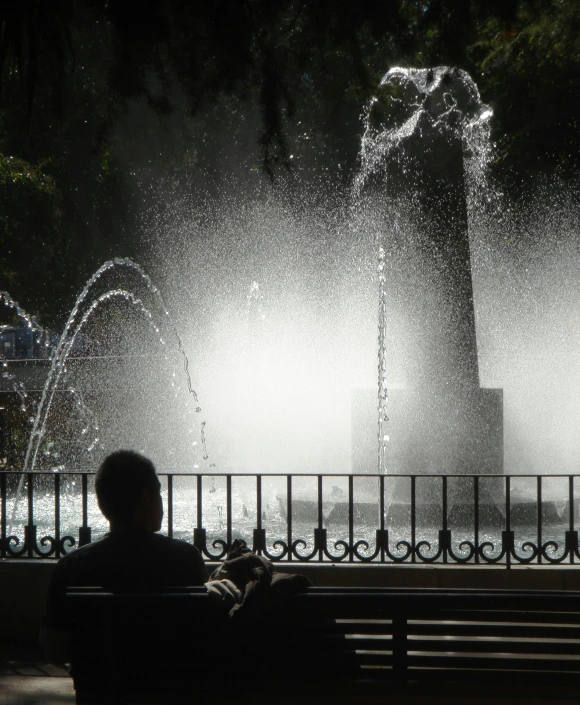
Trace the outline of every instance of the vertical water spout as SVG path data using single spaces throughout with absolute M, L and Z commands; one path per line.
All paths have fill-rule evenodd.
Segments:
M 490 108 L 481 102 L 476 85 L 465 71 L 446 67 L 430 69 L 391 69 L 382 80 L 376 96 L 367 109 L 360 154 L 361 168 L 355 186 L 355 195 L 365 208 L 370 204 L 372 218 L 379 221 L 379 274 L 378 472 L 383 474 L 391 463 L 397 472 L 466 472 L 486 464 L 483 451 L 477 458 L 478 428 L 489 422 L 480 384 L 469 234 L 468 194 L 488 157 Z M 387 394 L 387 278 L 396 273 L 397 296 L 402 306 L 407 345 L 400 358 L 406 385 L 405 393 Z M 393 464 L 391 449 L 405 446 L 405 450 Z M 395 421 L 399 428 L 391 433 Z

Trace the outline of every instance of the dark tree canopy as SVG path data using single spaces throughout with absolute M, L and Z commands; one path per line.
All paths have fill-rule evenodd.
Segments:
M 257 99 L 262 115 L 260 141 L 263 151 L 263 165 L 267 171 L 287 159 L 286 126 L 302 102 L 310 99 L 309 86 L 314 86 L 325 103 L 340 100 L 345 89 L 362 97 L 371 93 L 381 72 L 393 61 L 423 65 L 451 62 L 475 73 L 484 93 L 489 79 L 498 103 L 505 97 L 512 115 L 505 118 L 509 126 L 516 103 L 531 101 L 545 86 L 537 84 L 548 79 L 552 85 L 548 105 L 556 100 L 555 115 L 567 119 L 574 97 L 569 89 L 577 78 L 580 5 L 577 0 L 354 0 L 203 0 L 193 3 L 182 0 L 146 0 L 137 7 L 121 0 L 57 0 L 48 4 L 42 0 L 7 1 L 0 9 L 0 74 L 4 85 L 18 74 L 31 122 L 39 83 L 49 85 L 54 114 L 63 114 L 66 94 L 75 89 L 69 74 L 84 70 L 75 56 L 80 44 L 99 42 L 106 59 L 100 66 L 108 91 L 108 103 L 104 110 L 103 131 L 131 100 L 142 98 L 160 115 L 170 112 L 179 93 L 192 115 L 206 103 L 222 96 Z
M 361 110 L 386 70 L 395 64 L 422 66 L 450 64 L 466 69 L 479 85 L 484 101 L 494 106 L 499 173 L 508 174 L 547 170 L 573 174 L 579 166 L 580 0 L 196 0 L 144 0 L 137 6 L 122 0 L 3 0 L 0 9 L 0 197 L 7 204 L 0 219 L 0 285 L 48 321 L 58 321 L 86 273 L 110 254 L 133 255 L 139 235 L 133 216 L 132 175 L 145 167 L 138 154 L 148 150 L 148 170 L 181 179 L 194 168 L 210 182 L 213 156 L 219 139 L 234 137 L 244 114 L 246 132 L 256 145 L 253 157 L 271 177 L 294 162 L 289 158 L 306 132 L 326 162 L 354 168 Z M 46 268 L 53 272 L 58 259 L 66 258 L 62 276 L 39 283 Z M 131 130 L 121 127 L 128 112 L 135 116 Z M 22 276 L 26 266 L 38 272 L 36 279 Z M 13 174 L 31 174 L 25 181 Z

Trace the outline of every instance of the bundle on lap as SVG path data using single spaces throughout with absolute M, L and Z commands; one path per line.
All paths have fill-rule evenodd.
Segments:
M 208 589 L 223 596 L 226 590 L 235 602 L 229 613 L 233 617 L 242 615 L 246 617 L 255 616 L 274 607 L 280 600 L 290 596 L 312 585 L 311 581 L 303 575 L 278 573 L 274 571 L 272 563 L 267 558 L 255 554 L 240 539 L 236 539 L 222 564 L 212 574 Z

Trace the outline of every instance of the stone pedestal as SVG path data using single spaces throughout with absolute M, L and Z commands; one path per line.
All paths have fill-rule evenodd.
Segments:
M 447 393 L 430 391 L 392 389 L 389 393 L 389 420 L 386 425 L 389 438 L 385 459 L 387 475 L 503 475 L 503 389 L 475 389 Z M 377 399 L 375 390 L 359 389 L 352 392 L 352 473 L 378 474 Z M 448 496 L 449 510 L 459 511 L 461 507 L 473 507 L 474 487 L 471 478 L 448 478 Z M 441 484 L 434 488 L 432 480 L 416 480 L 416 500 L 426 513 L 429 506 L 440 506 L 442 501 Z M 503 484 L 498 480 L 481 478 L 479 493 L 480 506 L 503 506 Z M 401 483 L 395 483 L 390 501 L 407 505 L 410 501 L 410 483 L 401 479 Z
M 434 393 L 429 391 L 392 389 L 389 393 L 387 432 L 389 436 L 386 458 L 387 474 L 503 474 L 503 389 L 473 389 L 453 394 Z M 377 435 L 377 397 L 375 389 L 359 389 L 352 392 L 352 473 L 377 473 L 378 440 Z

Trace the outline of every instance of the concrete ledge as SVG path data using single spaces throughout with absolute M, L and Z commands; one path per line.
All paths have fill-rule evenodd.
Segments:
M 563 590 L 580 590 L 580 565 L 554 566 L 547 565 L 517 566 L 510 568 L 485 565 L 480 566 L 442 565 L 368 565 L 357 563 L 333 564 L 302 563 L 296 562 L 275 564 L 275 569 L 281 572 L 304 574 L 317 586 L 420 587 L 477 588 Z M 56 562 L 48 560 L 0 560 L 0 655 L 8 658 L 41 657 L 38 641 L 39 628 L 49 583 Z M 208 562 L 208 568 L 210 572 L 219 564 Z

